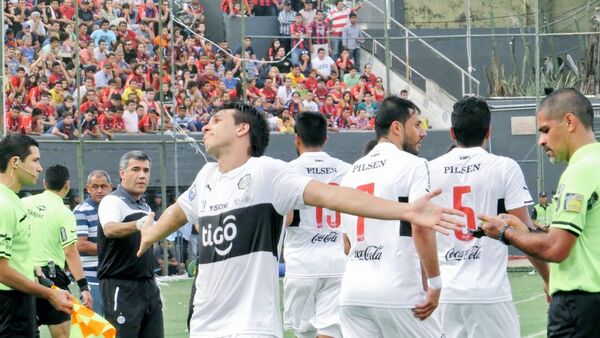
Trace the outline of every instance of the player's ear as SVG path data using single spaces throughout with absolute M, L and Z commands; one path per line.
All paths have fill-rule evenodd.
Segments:
M 452 128 L 450 128 L 450 136 L 452 140 L 452 141 L 456 141 L 456 139 L 455 130 Z
M 244 135 L 248 133 L 250 128 L 250 124 L 248 123 L 241 123 L 236 126 L 237 130 L 237 134 L 240 136 Z

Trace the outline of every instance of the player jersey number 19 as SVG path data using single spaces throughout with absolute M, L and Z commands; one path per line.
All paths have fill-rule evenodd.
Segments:
M 473 209 L 469 207 L 463 205 L 462 199 L 463 195 L 467 194 L 471 192 L 471 186 L 457 186 L 453 188 L 453 208 L 460 211 L 464 212 L 467 218 L 467 224 L 468 228 L 474 230 L 476 229 L 475 220 L 475 214 Z M 467 233 L 463 233 L 462 231 L 456 230 L 455 235 L 458 240 L 465 241 L 470 241 L 474 237 Z
M 327 215 L 326 218 L 327 225 L 331 228 L 337 228 L 340 226 L 341 222 L 341 216 L 340 212 L 336 211 L 335 214 L 335 220 L 334 218 L 333 220 L 331 215 Z M 320 229 L 323 227 L 323 208 L 321 207 L 316 207 L 316 220 L 317 228 Z M 331 182 L 330 185 L 338 186 L 340 185 L 334 182 Z

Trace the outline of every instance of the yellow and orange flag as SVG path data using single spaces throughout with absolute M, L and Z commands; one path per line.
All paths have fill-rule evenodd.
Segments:
M 71 325 L 70 338 L 116 338 L 116 330 L 112 324 L 111 324 L 104 318 L 88 308 L 80 304 L 78 300 L 75 300 L 71 319 Z

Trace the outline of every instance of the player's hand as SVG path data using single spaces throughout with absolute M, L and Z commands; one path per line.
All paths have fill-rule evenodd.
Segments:
M 495 239 L 499 239 L 499 234 L 501 230 L 504 226 L 508 224 L 507 218 L 500 215 L 496 216 L 486 215 L 478 215 L 478 218 L 482 221 L 481 228 L 484 232 L 486 236 Z
M 86 307 L 92 309 L 93 305 L 93 299 L 91 294 L 90 291 L 81 291 L 80 296 L 81 294 L 82 304 Z
M 74 300 L 72 295 L 68 291 L 61 289 L 57 288 L 49 289 L 49 293 L 47 299 L 51 303 L 54 308 L 58 310 L 66 313 L 71 314 L 73 307 Z
M 150 212 L 147 217 L 145 221 L 143 226 L 140 231 L 141 235 L 140 247 L 137 253 L 137 256 L 140 257 L 144 254 L 145 251 L 152 247 L 153 243 L 153 242 L 149 241 L 148 238 L 148 232 L 151 228 L 154 222 L 154 212 Z
M 438 289 L 429 287 L 426 293 L 426 298 L 424 302 L 415 306 L 413 309 L 413 313 L 415 317 L 421 319 L 419 320 L 424 320 L 432 314 L 434 310 L 438 307 L 439 300 L 441 292 L 441 289 Z
M 412 224 L 429 228 L 431 228 L 443 234 L 448 235 L 450 230 L 459 230 L 466 225 L 464 223 L 454 216 L 464 217 L 464 213 L 454 209 L 444 208 L 433 203 L 431 199 L 441 194 L 442 190 L 437 188 L 436 190 L 421 197 L 413 202 L 409 203 L 409 215 L 408 219 Z

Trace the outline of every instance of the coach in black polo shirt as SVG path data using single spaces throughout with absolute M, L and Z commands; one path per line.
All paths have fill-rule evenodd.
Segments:
M 154 278 L 152 252 L 148 251 L 141 257 L 135 256 L 140 244 L 140 230 L 151 209 L 142 196 L 146 190 L 149 181 L 151 161 L 147 154 L 141 151 L 130 151 L 122 156 L 119 163 L 119 171 L 121 183 L 115 191 L 103 198 L 99 206 L 98 214 L 101 226 L 98 230 L 98 254 L 99 260 L 98 275 L 105 311 L 105 318 L 115 326 L 118 337 L 142 337 L 147 338 L 164 337 L 162 306 L 159 290 Z

